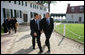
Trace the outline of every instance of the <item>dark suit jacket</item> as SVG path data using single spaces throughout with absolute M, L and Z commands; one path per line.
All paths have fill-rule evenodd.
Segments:
M 43 30 L 46 35 L 51 35 L 52 31 L 53 31 L 54 25 L 53 18 L 50 18 L 50 24 L 49 26 L 46 20 L 46 18 L 43 18 L 41 21 L 41 25 L 42 23 L 41 27 L 43 28 L 40 29 L 44 29 Z
M 30 21 L 30 25 L 31 33 L 30 33 L 33 37 L 34 32 L 35 32 L 39 35 L 42 33 L 38 33 L 41 31 L 41 24 L 40 23 L 42 22 L 39 22 L 40 31 L 39 29 L 38 31 L 38 26 L 35 21 L 34 19 Z
M 8 21 L 8 19 L 6 19 L 7 23 L 7 28 L 10 29 L 11 27 L 11 20 Z

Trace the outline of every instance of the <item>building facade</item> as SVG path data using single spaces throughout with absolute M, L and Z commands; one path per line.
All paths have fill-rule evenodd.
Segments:
M 14 18 L 12 17 L 16 17 L 17 21 L 20 23 L 26 22 L 29 23 L 32 18 L 33 20 L 34 16 L 35 13 L 41 14 L 42 18 L 44 17 L 46 12 L 47 12 L 47 6 L 46 8 L 43 4 L 42 6 L 41 4 L 34 1 L 1 1 L 1 26 L 2 24 L 4 19 L 7 19 L 7 17 Z
M 84 21 L 84 5 L 76 6 L 70 6 L 70 5 L 69 3 L 67 8 L 66 15 L 66 21 L 68 22 L 72 22 L 83 23 Z

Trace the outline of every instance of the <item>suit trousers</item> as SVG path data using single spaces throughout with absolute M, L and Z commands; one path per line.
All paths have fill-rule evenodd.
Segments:
M 40 50 L 41 51 L 42 50 L 40 38 L 40 31 L 38 31 L 37 36 L 33 36 L 32 34 L 32 44 L 34 49 L 35 47 L 35 39 L 37 39 L 37 43 Z
M 49 42 L 51 35 L 50 33 L 49 36 L 46 32 L 45 36 L 46 36 L 45 44 L 48 48 L 49 51 L 50 49 L 50 40 Z

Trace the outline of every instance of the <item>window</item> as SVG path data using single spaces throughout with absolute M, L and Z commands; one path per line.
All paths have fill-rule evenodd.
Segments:
M 40 9 L 41 11 L 41 6 Z
M 34 14 L 36 14 L 34 12 L 30 12 L 30 18 L 34 18 Z
M 43 6 L 42 9 L 43 11 Z
M 84 7 L 81 6 L 80 9 L 80 11 L 84 11 Z
M 16 10 L 16 17 L 19 17 L 19 12 L 20 11 Z
M 43 14 L 43 19 L 45 16 L 45 14 Z
M 34 9 L 34 5 L 33 3 L 33 7 Z
M 42 10 L 42 7 L 40 7 L 40 10 Z
M 38 10 L 38 6 L 37 4 L 37 8 Z
M 71 12 L 74 12 L 74 7 L 72 7 L 71 10 Z
M 14 4 L 16 4 L 16 1 L 14 1 Z
M 13 13 L 12 9 L 10 9 L 11 11 L 11 18 L 13 18 Z
M 16 0 L 16 4 L 19 4 L 18 0 L 17 2 Z
M 16 17 L 16 10 L 14 10 L 14 17 Z
M 30 12 L 30 18 L 32 18 L 32 12 Z
M 46 8 L 44 8 L 44 11 L 46 11 Z
M 6 9 L 6 14 L 8 18 L 10 16 L 10 12 L 9 9 Z
M 20 11 L 16 10 L 14 10 L 14 17 L 18 17 L 19 19 L 20 15 Z
M 82 5 L 80 8 L 81 9 L 83 9 Z
M 82 20 L 82 17 L 79 17 L 79 22 L 83 21 Z
M 10 17 L 10 10 L 8 9 L 3 8 L 3 17 L 5 18 Z
M 22 1 L 20 1 L 21 6 L 22 5 Z
M 32 8 L 32 3 L 30 3 L 30 7 Z
M 11 3 L 11 1 L 8 2 Z
M 27 2 L 25 2 L 25 6 L 27 6 Z
M 22 11 L 20 11 L 20 18 L 22 18 Z
M 40 3 L 41 3 L 41 1 L 37 2 Z
M 24 5 L 22 0 L 22 7 Z
M 20 2 L 19 0 L 19 4 L 20 6 Z
M 3 10 L 3 18 L 6 18 L 6 12 L 4 7 Z
M 34 1 L 37 3 L 39 1 Z
M 71 15 L 71 16 L 73 20 L 73 15 Z
M 35 4 L 35 8 L 36 10 L 36 6 Z
M 34 12 L 32 12 L 32 18 L 34 18 Z

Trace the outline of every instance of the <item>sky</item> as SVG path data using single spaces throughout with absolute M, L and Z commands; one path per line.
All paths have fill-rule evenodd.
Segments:
M 70 5 L 71 6 L 75 6 L 80 5 L 84 5 L 84 1 L 57 1 L 57 3 L 51 3 L 50 8 L 50 13 L 66 13 L 66 10 L 69 3 Z

